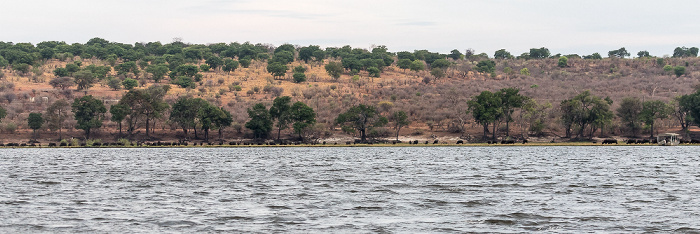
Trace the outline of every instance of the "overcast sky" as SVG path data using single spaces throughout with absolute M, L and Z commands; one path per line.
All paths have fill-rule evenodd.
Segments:
M 192 43 L 243 42 L 279 44 L 288 43 L 305 46 L 312 44 L 324 47 L 350 45 L 354 47 L 369 48 L 373 45 L 386 45 L 390 51 L 425 49 L 445 53 L 455 49 L 463 51 L 470 48 L 493 56 L 494 51 L 504 48 L 516 56 L 532 48 L 547 47 L 553 53 L 586 55 L 598 52 L 606 57 L 608 51 L 624 47 L 632 54 L 644 49 L 656 56 L 670 54 L 677 46 L 700 47 L 700 20 L 695 11 L 700 8 L 700 1 L 627 0 L 623 1 L 597 0 L 575 1 L 547 0 L 491 0 L 485 1 L 449 0 L 300 0 L 296 1 L 286 0 L 111 0 L 23 0 L 2 2 L 3 10 L 0 16 L 0 41 L 23 42 L 59 41 L 84 43 L 94 37 L 125 43 L 158 41 L 169 43 L 175 38 L 182 38 L 183 42 Z

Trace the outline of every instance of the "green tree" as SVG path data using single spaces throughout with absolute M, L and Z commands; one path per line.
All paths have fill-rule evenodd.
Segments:
M 111 121 L 115 122 L 118 124 L 119 132 L 119 136 L 123 135 L 122 134 L 122 122 L 126 117 L 129 113 L 130 109 L 129 107 L 123 104 L 115 104 L 111 106 L 109 111 L 111 115 Z
M 700 95 L 696 94 L 688 94 L 675 97 L 671 103 L 672 109 L 672 114 L 676 120 L 678 120 L 686 137 L 688 137 L 688 130 L 689 126 L 693 123 L 694 117 L 693 119 L 691 110 L 700 105 Z
M 550 53 L 549 49 L 545 48 L 546 47 L 542 47 L 538 49 L 536 48 L 531 48 L 529 53 L 529 57 L 535 59 L 541 59 L 550 57 Z
M 71 77 L 57 77 L 49 81 L 49 83 L 52 87 L 57 88 L 61 88 L 59 89 L 64 90 L 74 85 L 75 85 L 75 83 Z
M 292 125 L 294 132 L 298 134 L 299 138 L 303 141 L 305 141 L 304 136 L 304 132 L 316 123 L 316 114 L 314 110 L 303 102 L 295 102 L 288 111 L 289 113 L 289 120 Z
M 232 59 L 224 59 L 224 64 L 222 68 L 223 71 L 228 72 L 233 72 L 238 68 L 239 64 L 239 62 Z M 248 66 L 243 66 L 246 67 Z
M 178 76 L 171 82 L 181 87 L 182 88 L 195 88 L 195 86 L 196 86 L 194 81 L 191 77 L 183 76 Z
M 179 125 L 183 130 L 185 138 L 187 138 L 189 129 L 193 129 L 195 134 L 195 138 L 198 138 L 197 133 L 197 124 L 199 120 L 198 117 L 201 108 L 209 104 L 208 102 L 200 98 L 194 98 L 185 96 L 178 98 L 172 107 L 172 110 L 169 117 L 170 121 L 175 123 Z
M 67 101 L 63 99 L 59 99 L 51 104 L 46 110 L 45 114 L 44 114 L 48 129 L 53 130 L 58 130 L 59 134 L 59 139 L 63 139 L 62 136 L 62 129 L 64 122 L 68 119 L 71 109 L 71 105 Z
M 150 139 L 151 122 L 156 119 L 162 117 L 162 115 L 170 106 L 162 100 L 167 92 L 167 90 L 162 86 L 151 86 L 147 89 L 133 89 L 124 94 L 118 103 L 130 107 L 128 118 L 126 118 L 128 127 L 127 131 L 131 136 L 135 130 L 138 120 L 145 121 L 146 135 Z
M 369 67 L 367 70 L 369 74 L 369 77 L 380 77 L 381 73 L 381 70 L 379 68 L 375 67 Z
M 494 58 L 497 59 L 508 59 L 513 58 L 513 57 L 510 52 L 509 52 L 504 49 L 499 49 L 501 50 L 497 50 L 494 54 Z
M 161 65 L 151 65 L 146 68 L 146 72 L 151 73 L 152 75 L 152 79 L 157 83 L 159 83 L 162 78 L 167 74 L 168 74 L 169 70 L 168 66 L 160 64 Z
M 397 66 L 405 71 L 405 70 L 410 68 L 412 61 L 408 59 L 401 59 L 397 61 Z
M 370 106 L 362 104 L 352 107 L 345 112 L 340 114 L 336 119 L 336 123 L 341 125 L 345 125 L 354 129 L 360 132 L 361 142 L 367 142 L 366 137 L 366 131 L 376 127 L 381 127 L 389 121 L 387 119 L 379 115 L 374 106 Z
M 399 139 L 399 134 L 402 127 L 407 126 L 411 123 L 408 119 L 408 115 L 403 111 L 397 111 L 392 114 L 390 121 L 391 120 L 394 124 L 394 129 L 396 129 L 396 141 L 400 140 Z
M 205 63 L 212 69 L 215 70 L 220 67 L 224 64 L 224 60 L 221 58 L 217 56 L 210 56 L 210 57 L 206 59 Z
M 422 61 L 418 60 L 414 60 L 409 67 L 410 70 L 415 71 L 421 71 L 425 69 L 425 65 Z
M 686 70 L 687 69 L 683 66 L 675 66 L 674 68 L 673 66 L 673 71 L 676 76 L 679 77 L 685 74 Z
M 650 101 L 646 101 L 642 103 L 643 108 L 640 114 L 640 119 L 648 126 L 650 126 L 651 138 L 655 137 L 654 136 L 654 126 L 656 119 L 666 119 L 672 111 L 669 106 L 665 103 L 661 101 L 657 100 Z
M 639 51 L 637 54 L 639 58 L 647 57 L 651 57 L 649 52 L 645 50 L 646 51 Z
M 59 67 L 54 69 L 53 74 L 57 77 L 65 77 L 70 75 L 70 74 L 66 68 Z
M 500 100 L 500 107 L 502 110 L 504 120 L 506 123 L 506 136 L 509 136 L 509 123 L 513 121 L 512 115 L 515 110 L 522 107 L 525 102 L 528 98 L 519 94 L 519 89 L 515 88 L 502 88 L 497 94 Z
M 93 86 L 96 77 L 93 74 L 93 73 L 88 70 L 82 70 L 75 73 L 74 74 L 74 80 L 77 86 L 78 91 L 79 90 L 88 89 Z
M 306 80 L 306 75 L 303 73 L 294 73 L 293 75 L 293 79 L 295 83 L 299 83 L 307 81 Z
M 218 107 L 218 111 L 214 112 L 217 114 L 216 115 L 212 120 L 214 128 L 219 130 L 218 131 L 219 139 L 222 140 L 223 138 L 223 129 L 226 127 L 230 126 L 233 122 L 233 118 L 230 112 L 220 107 Z
M 493 73 L 495 70 L 495 62 L 491 60 L 482 60 L 477 63 L 476 68 L 477 71 L 483 73 Z
M 253 131 L 254 138 L 259 139 L 266 139 L 269 135 L 273 125 L 273 121 L 271 116 L 269 112 L 263 103 L 259 103 L 250 108 L 247 110 L 250 120 L 246 122 L 245 127 Z
M 251 63 L 251 59 L 247 58 L 241 58 L 243 59 L 239 59 L 240 65 L 244 68 L 248 68 Z
M 41 128 L 44 121 L 44 120 L 41 113 L 30 113 L 28 117 L 28 125 L 33 131 L 33 140 L 36 140 L 37 138 L 36 131 Z
M 624 58 L 630 56 L 630 53 L 624 48 L 626 47 L 623 47 L 617 50 L 613 50 L 608 52 L 608 57 L 613 58 Z
M 497 121 L 501 118 L 503 114 L 503 110 L 500 105 L 501 105 L 501 96 L 495 93 L 488 91 L 483 91 L 478 95 L 473 97 L 468 103 L 468 108 L 477 123 L 483 125 L 483 137 L 487 139 L 488 126 L 492 124 L 493 126 L 492 140 L 496 141 L 495 140 L 495 136 L 497 127 Z
M 286 129 L 291 121 L 290 111 L 291 105 L 291 97 L 287 96 L 282 96 L 274 99 L 272 105 L 270 109 L 270 116 L 272 120 L 277 122 L 278 131 L 277 140 L 280 141 L 281 130 Z
M 628 97 L 623 99 L 621 103 L 619 108 L 616 110 L 617 114 L 621 121 L 629 130 L 633 137 L 636 137 L 639 130 L 641 128 L 640 123 L 640 116 L 642 112 L 643 108 L 642 102 L 637 98 Z
M 286 73 L 288 69 L 289 68 L 281 63 L 274 62 L 276 63 L 268 63 L 266 70 L 275 78 L 283 77 Z
M 343 69 L 342 65 L 336 62 L 329 62 L 329 63 L 325 65 L 325 69 L 328 74 L 336 80 L 339 78 L 343 71 Z
M 134 79 L 129 78 L 125 78 L 122 82 L 122 84 L 125 89 L 130 90 L 138 86 L 138 81 Z
M 75 99 L 72 105 L 72 112 L 74 113 L 77 124 L 76 128 L 84 130 L 86 135 L 86 139 L 90 138 L 91 129 L 95 128 L 99 128 L 102 126 L 103 116 L 107 111 L 102 101 L 93 97 L 92 95 L 87 95 L 80 98 Z
M 571 129 L 572 125 L 577 125 L 578 137 L 584 137 L 587 130 L 590 139 L 598 129 L 602 129 L 605 125 L 609 125 L 612 120 L 614 114 L 609 109 L 612 102 L 609 98 L 603 99 L 593 95 L 587 90 L 571 99 L 563 100 L 560 105 L 560 109 L 562 113 L 562 121 L 564 124 L 566 133 L 566 137 L 571 137 Z
M 437 59 L 431 64 L 431 68 L 435 68 L 444 69 L 448 68 L 451 64 L 452 63 L 445 59 Z
M 450 54 L 449 53 L 448 57 L 454 60 L 458 60 L 462 58 L 464 56 L 459 50 L 455 49 L 453 50 L 452 50 Z
M 601 60 L 602 58 L 602 56 L 598 53 L 594 53 L 591 55 L 587 55 L 583 56 L 583 59 L 592 59 Z

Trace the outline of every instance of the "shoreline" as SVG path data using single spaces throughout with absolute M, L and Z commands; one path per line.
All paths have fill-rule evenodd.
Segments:
M 277 145 L 230 145 L 226 144 L 220 145 L 190 145 L 186 146 L 182 145 L 178 146 L 128 146 L 52 146 L 40 145 L 32 146 L 28 145 L 24 146 L 0 146 L 0 149 L 31 148 L 44 148 L 55 149 L 64 148 L 68 149 L 75 148 L 102 148 L 106 149 L 113 148 L 184 148 L 291 148 L 320 148 L 361 147 L 448 147 L 546 147 L 550 146 L 554 147 L 563 146 L 643 146 L 660 146 L 657 144 L 628 144 L 624 143 L 620 144 L 609 144 L 591 143 L 579 142 L 555 143 L 533 142 L 535 143 L 517 144 L 494 144 L 480 143 L 458 144 L 408 144 L 404 143 L 394 144 L 322 144 Z M 700 146 L 700 144 L 681 144 L 675 146 Z

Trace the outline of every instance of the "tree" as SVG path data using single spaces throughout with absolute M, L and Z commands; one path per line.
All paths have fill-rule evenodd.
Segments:
M 464 56 L 459 50 L 455 49 L 453 50 L 452 50 L 450 54 L 449 53 L 448 57 L 454 60 L 458 60 L 462 58 Z
M 646 125 L 650 126 L 650 130 L 651 134 L 650 137 L 653 138 L 654 136 L 654 125 L 656 119 L 663 119 L 667 118 L 671 111 L 668 105 L 662 101 L 656 100 L 648 101 L 643 102 L 642 106 L 643 106 L 642 110 L 640 114 L 640 118 Z
M 529 76 L 530 74 L 530 72 L 528 68 L 523 68 L 520 70 L 520 74 L 522 75 Z
M 431 68 L 435 68 L 444 69 L 448 68 L 451 64 L 452 63 L 445 59 L 439 59 L 437 60 L 436 60 L 431 64 Z
M 50 85 L 55 88 L 59 88 L 62 90 L 64 90 L 74 85 L 73 78 L 69 77 L 57 77 L 48 82 Z
M 550 53 L 549 49 L 545 48 L 546 47 L 542 47 L 538 49 L 536 48 L 531 48 L 529 53 L 529 57 L 535 59 L 541 59 L 550 57 Z
M 560 109 L 562 113 L 562 121 L 564 124 L 566 132 L 566 137 L 571 137 L 571 128 L 573 125 L 577 125 L 578 132 L 577 137 L 584 137 L 587 129 L 588 131 L 589 138 L 592 138 L 593 134 L 600 128 L 602 129 L 605 125 L 609 125 L 612 120 L 614 114 L 609 109 L 612 102 L 609 98 L 603 99 L 593 95 L 587 90 L 572 98 L 561 102 Z
M 148 72 L 152 74 L 152 79 L 157 83 L 159 83 L 162 78 L 167 74 L 168 74 L 169 70 L 168 66 L 161 64 L 159 65 L 151 65 L 146 68 L 146 72 Z
M 95 77 L 96 78 L 93 74 L 93 73 L 88 70 L 82 70 L 75 73 L 74 74 L 74 80 L 77 86 L 78 91 L 79 90 L 88 89 L 92 86 L 95 81 Z
M 616 111 L 618 116 L 622 122 L 629 130 L 632 134 L 633 137 L 636 137 L 639 129 L 640 129 L 640 114 L 642 113 L 643 107 L 642 102 L 637 98 L 633 98 L 629 97 L 623 99 L 619 107 Z
M 519 89 L 515 88 L 502 88 L 497 94 L 500 100 L 500 107 L 502 110 L 504 120 L 506 123 L 506 136 L 509 136 L 509 123 L 513 121 L 512 114 L 516 108 L 521 108 L 525 102 L 528 98 L 519 94 Z
M 214 116 L 213 120 L 212 120 L 214 128 L 219 130 L 218 131 L 219 139 L 223 139 L 223 129 L 226 127 L 231 126 L 232 122 L 233 122 L 233 118 L 230 112 L 220 107 L 218 107 L 218 111 L 216 111 L 216 116 Z
M 275 62 L 273 63 L 268 63 L 267 70 L 271 75 L 276 78 L 283 77 L 288 69 L 288 67 L 281 63 Z
M 316 123 L 316 114 L 312 108 L 302 102 L 298 101 L 293 104 L 292 105 L 289 110 L 289 120 L 292 125 L 294 132 L 297 133 L 301 140 L 304 141 L 304 131 L 312 126 Z
M 686 68 L 683 66 L 675 66 L 674 68 L 673 66 L 673 71 L 676 76 L 679 77 L 685 74 Z
M 489 132 L 488 127 L 491 124 L 493 124 L 493 131 L 492 140 L 496 141 L 495 140 L 496 128 L 496 121 L 501 118 L 503 114 L 503 110 L 500 106 L 501 101 L 500 99 L 500 95 L 493 93 L 489 91 L 483 91 L 478 95 L 473 97 L 468 103 L 468 108 L 477 123 L 483 125 L 483 137 L 487 139 L 487 133 Z
M 41 128 L 44 121 L 44 120 L 41 113 L 30 113 L 28 117 L 28 125 L 33 131 L 33 140 L 37 140 L 36 131 L 37 130 Z
M 111 119 L 110 120 L 117 123 L 119 128 L 119 136 L 123 135 L 122 134 L 122 122 L 129 113 L 129 107 L 125 105 L 121 104 L 115 104 L 111 106 L 109 111 L 111 115 Z
M 558 61 L 558 66 L 564 68 L 564 67 L 568 67 L 568 58 L 565 56 L 561 56 Z
M 272 129 L 273 123 L 272 118 L 266 107 L 261 103 L 257 103 L 251 108 L 247 110 L 250 120 L 246 122 L 245 127 L 253 131 L 254 138 L 259 139 L 266 139 L 269 135 Z
M 380 77 L 381 73 L 381 70 L 379 68 L 375 67 L 369 67 L 367 70 L 369 74 L 369 77 Z
M 125 105 L 130 108 L 127 119 L 128 128 L 127 130 L 130 136 L 135 129 L 137 122 L 141 119 L 145 122 L 146 136 L 150 139 L 150 125 L 151 121 L 162 116 L 163 112 L 169 108 L 169 105 L 162 100 L 167 92 L 167 90 L 161 86 L 151 86 L 147 89 L 133 89 L 129 91 L 120 99 L 119 104 Z
M 210 57 L 206 59 L 205 63 L 212 69 L 215 70 L 220 67 L 224 64 L 224 60 L 217 56 L 210 56 Z
M 361 142 L 367 142 L 366 137 L 366 131 L 376 127 L 380 127 L 388 122 L 386 118 L 380 116 L 377 112 L 375 107 L 362 104 L 352 107 L 345 112 L 338 115 L 336 119 L 336 124 L 345 125 L 354 129 L 360 132 Z
M 238 68 L 239 64 L 239 62 L 232 59 L 224 59 L 222 70 L 228 72 L 233 72 Z M 248 60 L 248 64 L 249 62 L 251 60 Z M 246 66 L 245 66 L 243 67 L 248 67 Z M 241 61 L 242 63 L 242 60 Z
M 325 65 L 325 69 L 328 74 L 332 77 L 337 80 L 340 76 L 343 71 L 343 69 L 342 65 L 336 62 L 329 62 L 329 63 Z
M 177 99 L 177 101 L 173 104 L 171 112 L 169 117 L 170 121 L 175 123 L 179 125 L 183 130 L 185 137 L 187 137 L 188 129 L 194 129 L 195 134 L 195 138 L 197 138 L 197 128 L 198 116 L 201 108 L 209 104 L 208 102 L 200 98 L 195 98 L 184 96 Z
M 425 65 L 422 61 L 418 60 L 415 60 L 410 64 L 409 69 L 413 71 L 421 71 L 425 69 Z
M 71 106 L 67 101 L 63 99 L 59 99 L 50 105 L 46 110 L 45 115 L 44 113 L 46 123 L 48 128 L 52 130 L 58 130 L 59 134 L 59 139 L 62 139 L 62 128 L 64 123 L 68 118 Z
M 637 54 L 639 58 L 647 57 L 651 57 L 649 52 L 645 50 L 646 51 L 639 51 Z
M 125 89 L 130 90 L 138 86 L 138 81 L 134 79 L 129 78 L 125 78 L 121 83 Z
M 596 52 L 591 55 L 587 55 L 583 56 L 583 59 L 592 59 L 601 60 L 602 58 L 602 56 L 598 53 Z
M 307 81 L 306 80 L 306 75 L 304 73 L 300 73 L 296 72 L 293 75 L 293 80 L 295 83 L 299 83 Z
M 691 114 L 691 109 L 695 106 L 700 105 L 700 99 L 697 99 L 698 95 L 694 94 L 684 95 L 675 97 L 671 103 L 672 110 L 672 114 L 679 122 L 682 128 L 682 130 L 686 135 L 687 138 L 689 133 L 688 129 L 690 125 L 693 121 L 693 118 Z
M 287 96 L 282 96 L 274 99 L 272 105 L 270 109 L 270 116 L 273 121 L 277 121 L 278 132 L 277 139 L 279 142 L 280 138 L 281 130 L 286 129 L 291 121 L 290 111 L 291 105 L 291 97 Z
M 105 112 L 106 114 L 106 109 L 102 101 L 93 97 L 92 95 L 87 95 L 80 98 L 75 99 L 72 105 L 72 112 L 74 113 L 77 124 L 76 128 L 84 130 L 86 135 L 86 139 L 90 139 L 90 133 L 92 128 L 98 128 L 102 126 L 103 116 Z
M 630 53 L 624 48 L 626 47 L 623 47 L 617 50 L 613 50 L 608 52 L 608 57 L 613 58 L 624 58 L 630 56 Z
M 195 88 L 196 85 L 194 81 L 191 77 L 183 76 L 178 76 L 171 82 L 181 87 L 182 88 Z
M 437 68 L 433 68 L 430 73 L 432 75 L 437 79 L 442 78 L 446 75 L 443 69 Z
M 411 123 L 408 119 L 408 115 L 403 111 L 397 111 L 392 114 L 391 119 L 391 120 L 394 124 L 394 128 L 396 129 L 396 141 L 399 141 L 399 137 L 400 129 L 405 126 L 407 126 Z
M 65 77 L 70 75 L 70 74 L 66 68 L 63 68 L 59 67 L 54 69 L 53 74 L 57 77 Z
M 688 47 L 676 47 L 674 50 L 673 57 L 697 57 L 698 55 L 698 48 L 696 47 L 686 48 Z
M 476 68 L 477 71 L 483 73 L 493 73 L 495 70 L 495 62 L 491 60 L 482 60 L 477 63 Z
M 408 59 L 401 59 L 397 61 L 397 66 L 405 71 L 405 70 L 410 68 L 412 61 Z
M 243 58 L 238 60 L 240 64 L 243 68 L 248 68 L 251 63 L 251 59 L 247 58 Z
M 504 49 L 499 49 L 501 50 L 497 50 L 494 54 L 494 58 L 497 59 L 508 59 L 513 58 L 513 57 L 510 52 L 509 52 Z
M 317 51 L 321 51 L 320 47 L 316 45 L 310 45 L 312 46 L 303 47 L 299 49 L 299 53 L 298 55 L 299 59 L 304 61 L 304 62 L 308 63 L 311 58 L 314 57 L 314 53 Z

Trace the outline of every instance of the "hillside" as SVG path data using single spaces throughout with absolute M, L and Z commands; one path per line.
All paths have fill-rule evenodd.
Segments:
M 401 131 L 401 139 L 432 139 L 436 137 L 453 140 L 460 138 L 475 139 L 480 136 L 483 128 L 475 122 L 471 114 L 467 114 L 469 99 L 483 91 L 496 91 L 503 88 L 513 87 L 519 89 L 521 94 L 531 98 L 541 105 L 549 103 L 551 107 L 544 106 L 533 112 L 543 118 L 543 129 L 537 135 L 546 139 L 563 135 L 558 104 L 563 100 L 569 99 L 586 90 L 599 97 L 608 97 L 612 100 L 611 111 L 617 109 L 624 98 L 635 97 L 644 100 L 658 100 L 669 103 L 676 96 L 693 93 L 700 77 L 697 58 L 637 58 L 623 58 L 587 59 L 571 57 L 565 67 L 558 67 L 558 58 L 528 59 L 491 59 L 475 56 L 464 59 L 447 59 L 451 64 L 443 70 L 445 76 L 432 74 L 429 70 L 416 71 L 398 68 L 395 56 L 393 64 L 382 67 L 380 77 L 370 77 L 367 70 L 358 70 L 356 76 L 346 69 L 337 80 L 330 76 L 323 67 L 330 62 L 342 62 L 340 57 L 324 56 L 324 60 L 304 62 L 298 58 L 300 53 L 297 48 L 294 61 L 288 64 L 289 70 L 281 77 L 276 78 L 265 70 L 269 62 L 265 59 L 254 59 L 248 68 L 239 67 L 232 72 L 225 72 L 221 68 L 198 72 L 203 76 L 194 88 L 183 88 L 171 83 L 173 79 L 167 76 L 156 84 L 145 68 L 155 62 L 146 60 L 138 73 L 119 74 L 115 67 L 130 60 L 125 58 L 100 59 L 95 56 L 64 56 L 58 52 L 47 59 L 39 59 L 25 71 L 18 70 L 11 64 L 2 69 L 0 85 L 0 105 L 7 110 L 7 116 L 1 122 L 3 142 L 27 141 L 32 137 L 27 122 L 28 113 L 45 111 L 49 104 L 60 99 L 70 100 L 85 95 L 93 95 L 104 101 L 107 108 L 119 101 L 125 90 L 114 90 L 108 86 L 108 78 L 98 79 L 92 87 L 86 90 L 76 90 L 76 85 L 64 90 L 50 86 L 49 82 L 56 77 L 54 70 L 79 61 L 81 69 L 90 65 L 111 67 L 106 76 L 121 80 L 129 77 L 139 81 L 139 89 L 154 85 L 171 85 L 165 99 L 171 106 L 179 96 L 200 97 L 229 111 L 233 118 L 233 125 L 223 130 L 225 140 L 250 138 L 250 131 L 243 126 L 249 118 L 246 109 L 260 102 L 270 108 L 273 98 L 280 96 L 291 96 L 293 101 L 302 101 L 315 110 L 317 123 L 315 129 L 322 139 L 344 141 L 352 139 L 334 123 L 337 116 L 353 105 L 366 104 L 376 106 L 382 115 L 388 116 L 394 111 L 406 111 L 412 124 Z M 174 141 L 182 137 L 180 128 L 166 116 L 156 121 L 152 140 Z M 534 134 L 529 130 L 533 117 L 523 111 L 516 110 L 510 128 L 512 136 L 526 137 Z M 111 121 L 108 111 L 103 126 L 95 131 L 95 138 L 111 141 L 119 138 L 117 124 Z M 65 122 L 65 137 L 83 138 L 83 131 L 75 129 L 76 121 L 70 118 Z M 668 118 L 659 120 L 656 129 L 679 131 L 678 120 Z M 306 67 L 306 81 L 298 83 L 293 82 L 291 67 Z M 483 60 L 495 61 L 494 73 L 477 72 L 476 64 Z M 617 117 L 604 135 L 627 135 Z M 39 142 L 57 141 L 57 134 L 43 127 L 39 132 Z M 686 67 L 685 74 L 678 76 L 663 69 L 665 65 Z M 388 125 L 374 133 L 392 140 L 393 131 Z M 147 139 L 141 126 L 131 138 L 139 140 Z M 207 63 L 202 57 L 185 63 L 199 66 Z M 285 130 L 283 138 L 293 136 L 291 130 Z M 209 55 L 224 57 L 222 51 Z M 271 46 L 266 52 L 272 54 L 274 60 L 274 51 Z M 529 71 L 529 75 L 519 72 L 525 68 Z M 241 91 L 236 91 L 235 85 L 241 86 Z M 183 45 L 190 49 L 196 45 Z

